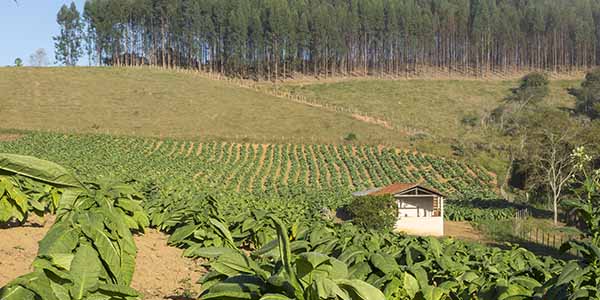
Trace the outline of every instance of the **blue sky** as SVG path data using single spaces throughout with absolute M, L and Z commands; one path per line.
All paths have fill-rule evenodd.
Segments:
M 60 7 L 64 4 L 69 4 L 73 1 L 57 0 L 18 0 L 18 5 L 12 0 L 0 0 L 0 66 L 12 65 L 17 57 L 21 57 L 26 65 L 29 60 L 29 55 L 39 48 L 45 48 L 50 62 L 54 64 L 55 60 L 54 55 L 54 45 L 52 37 L 58 34 L 59 30 L 56 20 L 56 15 Z M 75 2 L 81 13 L 85 0 L 76 0 Z M 87 64 L 87 58 L 80 59 L 80 64 Z

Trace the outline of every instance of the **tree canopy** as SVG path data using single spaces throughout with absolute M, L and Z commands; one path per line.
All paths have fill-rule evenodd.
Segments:
M 600 69 L 595 69 L 587 74 L 581 88 L 572 88 L 568 90 L 568 93 L 576 97 L 576 105 L 575 109 L 577 113 L 585 115 L 593 119 L 600 118 Z
M 236 76 L 280 79 L 298 73 L 319 76 L 363 74 L 396 76 L 425 72 L 432 68 L 472 75 L 533 69 L 560 71 L 585 68 L 596 65 L 600 52 L 596 30 L 600 21 L 600 2 L 588 0 L 304 0 L 175 0 L 87 0 L 83 14 L 86 31 L 86 49 L 96 63 L 111 65 L 151 65 L 200 69 Z
M 72 66 L 76 65 L 82 53 L 81 49 L 82 35 L 82 26 L 80 13 L 73 2 L 70 6 L 64 5 L 61 7 L 57 15 L 57 22 L 60 27 L 60 34 L 53 38 L 55 42 L 55 55 L 58 62 L 68 66 Z

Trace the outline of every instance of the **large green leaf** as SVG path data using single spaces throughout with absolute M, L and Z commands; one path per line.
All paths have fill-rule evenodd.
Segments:
M 4 223 L 9 221 L 10 220 L 14 217 L 16 217 L 13 212 L 13 206 L 6 196 L 0 196 L 0 223 Z
M 353 300 L 385 300 L 385 295 L 380 290 L 365 282 L 360 280 L 350 279 L 340 279 L 335 281 L 341 288 L 347 291 Z
M 74 175 L 63 167 L 55 163 L 29 156 L 18 155 L 14 154 L 0 153 L 0 169 L 8 172 L 17 174 L 55 185 L 70 187 L 75 187 L 82 188 L 81 184 Z
M 404 289 L 411 299 L 415 297 L 415 296 L 419 290 L 419 284 L 416 278 L 414 277 L 409 273 L 405 272 L 403 275 L 403 281 L 402 279 Z
M 296 274 L 292 267 L 292 257 L 290 243 L 289 238 L 287 233 L 287 229 L 281 220 L 275 216 L 270 216 L 277 230 L 278 236 L 280 254 L 280 258 L 284 267 L 286 274 L 289 278 L 290 283 L 296 292 L 295 296 L 300 299 L 304 299 L 301 292 L 301 286 Z
M 293 299 L 288 297 L 284 295 L 278 294 L 265 294 L 259 299 L 262 300 L 293 300 Z
M 210 258 L 214 258 L 219 257 L 227 253 L 237 252 L 238 251 L 231 248 L 217 247 L 203 247 L 201 244 L 197 244 L 185 250 L 183 254 L 186 257 L 195 257 Z
M 246 276 L 242 275 L 229 278 L 211 287 L 207 294 L 202 295 L 200 299 L 260 299 L 266 288 L 266 286 L 264 282 L 258 278 L 253 276 Z
M 34 292 L 19 285 L 11 285 L 3 288 L 0 292 L 0 300 L 36 300 L 36 295 Z
M 231 233 L 225 224 L 214 218 L 210 218 L 209 221 L 217 230 L 218 233 L 219 231 L 219 234 L 223 239 L 230 247 L 234 248 L 236 247 L 232 237 Z
M 314 280 L 313 285 L 316 289 L 319 299 L 332 299 L 351 300 L 351 299 L 347 292 L 342 289 L 332 280 L 328 278 L 323 278 L 319 277 Z M 309 294 L 315 289 L 311 287 L 308 290 Z M 306 298 L 310 299 L 315 295 L 310 295 Z
M 193 234 L 200 226 L 193 224 L 189 225 L 188 225 L 178 228 L 168 239 L 168 244 L 171 245 L 175 245 L 182 242 L 185 239 Z
M 21 276 L 14 280 L 11 284 L 23 286 L 37 294 L 40 299 L 47 300 L 58 300 L 52 291 L 50 284 L 50 280 L 46 277 L 43 271 L 38 270 L 31 273 Z
M 101 259 L 108 268 L 108 270 L 120 284 L 125 284 L 122 278 L 121 270 L 120 251 L 118 244 L 112 241 L 105 231 L 103 227 L 94 227 L 89 224 L 83 224 L 81 228 L 86 236 L 90 239 L 100 255 Z
M 79 242 L 79 237 L 80 231 L 77 229 L 72 227 L 66 222 L 60 222 L 53 225 L 49 232 L 46 235 L 39 243 L 38 255 L 43 256 L 51 256 L 55 254 L 71 254 Z
M 77 251 L 71 265 L 71 270 L 73 285 L 70 290 L 71 296 L 76 300 L 82 300 L 88 293 L 97 289 L 99 282 L 101 263 L 98 257 L 98 253 L 90 246 L 86 244 L 82 244 Z
M 100 291 L 105 294 L 116 297 L 138 297 L 141 295 L 136 290 L 127 286 L 123 285 L 107 284 L 102 284 L 102 283 L 98 285 L 98 291 Z
M 444 292 L 441 288 L 427 285 L 422 287 L 421 292 L 423 296 L 424 300 L 440 300 L 444 296 Z
M 561 285 L 569 282 L 573 280 L 579 276 L 581 270 L 577 262 L 573 261 L 572 261 L 564 267 L 557 281 L 556 285 Z

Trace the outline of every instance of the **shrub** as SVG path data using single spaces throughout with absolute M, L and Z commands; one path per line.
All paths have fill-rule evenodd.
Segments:
M 580 114 L 586 115 L 593 119 L 600 117 L 600 69 L 595 69 L 586 74 L 585 81 L 581 84 L 581 88 L 569 88 L 568 91 L 569 94 L 576 97 L 576 102 L 575 111 Z
M 524 105 L 530 104 L 535 104 L 543 100 L 549 93 L 549 81 L 547 75 L 543 73 L 534 72 L 525 76 L 521 79 L 520 84 L 518 88 L 512 89 L 512 94 L 507 100 L 521 103 Z
M 349 206 L 349 210 L 352 217 L 352 221 L 354 224 L 362 226 L 369 229 L 391 229 L 396 221 L 398 212 L 396 202 L 392 196 L 363 196 L 361 197 L 356 197 Z
M 474 112 L 470 112 L 466 114 L 465 114 L 461 120 L 461 123 L 464 125 L 472 127 L 476 127 L 479 123 L 480 121 L 480 117 Z
M 348 133 L 344 138 L 344 140 L 349 141 L 347 142 L 355 141 L 357 138 L 356 134 L 351 132 L 352 133 Z

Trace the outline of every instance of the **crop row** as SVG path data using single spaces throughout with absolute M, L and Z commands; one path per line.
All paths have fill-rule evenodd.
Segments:
M 304 193 L 309 190 L 342 190 L 351 191 L 383 186 L 397 182 L 422 182 L 448 195 L 494 194 L 494 178 L 485 170 L 454 160 L 389 148 L 359 145 L 303 144 L 246 144 L 219 142 L 198 142 L 90 135 L 78 136 L 44 133 L 31 133 L 14 142 L 0 144 L 0 151 L 31 155 L 58 162 L 73 169 L 84 178 L 88 174 L 107 175 L 123 179 L 138 178 L 160 182 L 173 181 L 192 183 L 232 191 L 258 193 L 271 192 L 281 195 Z
M 338 188 L 361 189 L 388 185 L 395 182 L 423 182 L 445 193 L 451 194 L 467 190 L 489 191 L 493 189 L 493 177 L 484 170 L 453 160 L 389 148 L 360 145 L 343 145 L 245 144 L 219 142 L 197 143 L 192 142 L 151 140 L 146 142 L 145 154 L 149 157 L 163 157 L 184 159 L 200 163 L 203 167 L 196 177 L 219 183 L 223 186 L 239 191 L 253 191 L 284 190 L 292 186 L 300 185 L 311 188 L 324 189 Z

